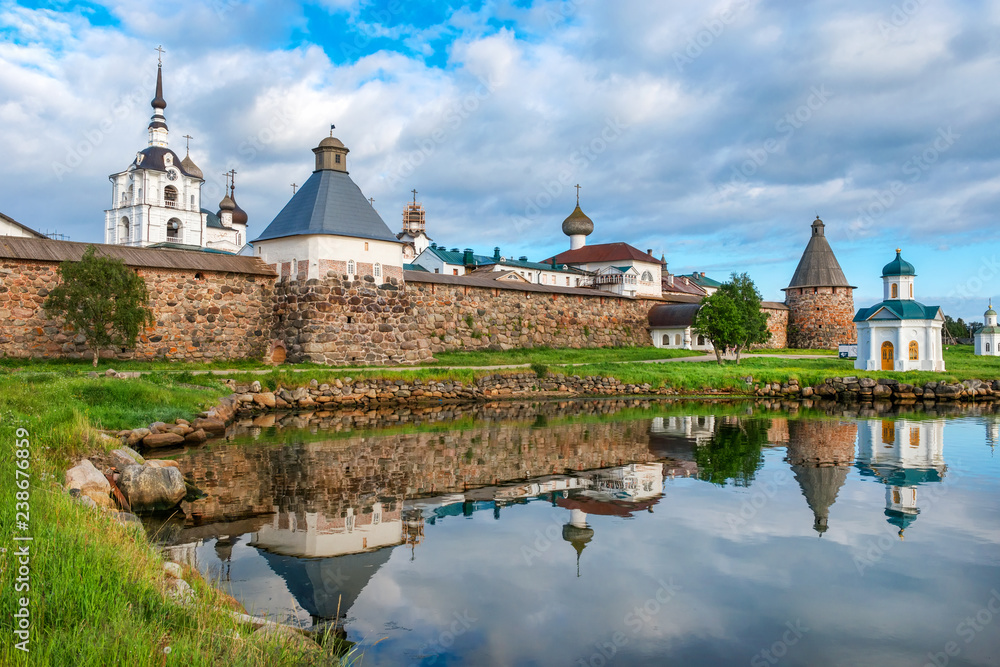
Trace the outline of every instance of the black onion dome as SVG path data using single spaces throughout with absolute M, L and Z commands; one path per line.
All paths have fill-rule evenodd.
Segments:
M 562 230 L 567 236 L 580 235 L 590 235 L 594 230 L 594 224 L 590 218 L 583 213 L 579 205 L 577 205 L 573 212 L 562 222 Z

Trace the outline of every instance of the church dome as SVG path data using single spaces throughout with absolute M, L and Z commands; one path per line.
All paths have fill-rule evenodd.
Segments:
M 321 141 L 318 146 L 320 148 L 345 148 L 345 146 L 338 138 L 332 137 L 327 137 L 322 140 Z
M 562 223 L 562 232 L 568 236 L 579 235 L 590 235 L 594 230 L 594 224 L 590 218 L 584 214 L 578 204 L 574 210 Z
M 187 154 L 186 156 L 181 162 L 182 169 L 189 175 L 196 178 L 203 179 L 204 175 L 202 171 Z
M 991 302 L 988 308 L 988 309 L 984 314 L 985 317 L 995 317 L 997 316 L 997 312 L 992 308 Z
M 219 206 L 220 210 L 220 214 L 224 211 L 233 211 L 236 209 L 236 205 L 232 198 L 227 194 L 220 202 Z
M 915 276 L 915 270 L 912 264 L 902 259 L 900 249 L 897 249 L 895 259 L 883 267 L 882 272 L 882 277 L 897 276 Z
M 233 199 L 234 208 L 232 214 L 232 224 L 246 225 L 248 221 L 248 215 Z

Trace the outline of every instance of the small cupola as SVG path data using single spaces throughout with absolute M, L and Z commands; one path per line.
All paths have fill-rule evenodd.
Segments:
M 895 258 L 883 267 L 882 274 L 884 285 L 884 300 L 914 300 L 914 279 L 916 275 L 913 265 L 901 258 L 901 249 L 897 248 Z
M 334 125 L 331 125 L 330 136 L 323 139 L 313 151 L 316 157 L 316 166 L 315 171 L 330 170 L 338 171 L 348 173 L 346 167 L 346 159 L 349 149 L 338 139 L 333 136 Z
M 563 233 L 570 237 L 571 250 L 575 250 L 584 246 L 586 242 L 586 236 L 590 235 L 594 230 L 594 222 L 580 209 L 579 194 L 580 185 L 577 185 L 577 199 L 576 206 L 572 213 L 562 222 L 562 229 Z

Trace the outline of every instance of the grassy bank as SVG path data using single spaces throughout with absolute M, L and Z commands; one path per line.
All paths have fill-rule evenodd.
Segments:
M 563 365 L 567 364 L 621 362 L 678 358 L 705 355 L 701 352 L 687 350 L 644 347 L 586 348 L 588 349 L 535 347 L 531 348 L 496 351 L 485 350 L 441 352 L 434 355 L 436 360 L 431 366 L 483 366 L 527 364 Z
M 0 628 L 0 664 L 103 665 L 121 664 L 159 666 L 166 664 L 203 665 L 231 664 L 262 665 L 308 664 L 312 658 L 281 645 L 252 638 L 246 628 L 236 624 L 226 610 L 226 598 L 191 572 L 187 578 L 198 594 L 195 606 L 183 606 L 165 598 L 161 557 L 143 535 L 73 501 L 60 485 L 68 463 L 82 453 L 108 449 L 97 429 L 132 427 L 160 419 L 193 415 L 229 391 L 219 382 L 200 387 L 176 381 L 176 376 L 158 375 L 125 381 L 53 374 L 6 374 L 0 375 L 0 466 L 6 498 L 0 505 L 0 543 L 6 550 L 0 557 Z M 15 542 L 15 517 L 13 444 L 17 427 L 30 433 L 30 542 Z M 12 619 L 19 597 L 28 597 L 32 623 L 30 654 L 14 649 Z M 28 591 L 15 591 L 18 567 L 13 548 L 30 545 Z

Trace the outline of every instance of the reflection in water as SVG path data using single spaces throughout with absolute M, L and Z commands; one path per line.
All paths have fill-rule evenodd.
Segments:
M 941 482 L 946 472 L 943 452 L 945 422 L 941 420 L 923 420 L 917 421 L 901 419 L 863 422 L 859 432 L 857 465 L 862 475 L 875 478 L 885 484 L 885 515 L 889 523 L 897 528 L 899 537 L 903 538 L 905 529 L 914 523 L 920 511 L 917 505 L 917 487 L 924 484 Z
M 517 414 L 514 420 L 488 406 L 452 429 L 422 415 L 407 415 L 421 428 L 353 433 L 358 422 L 322 416 L 342 429 L 290 432 L 277 444 L 267 430 L 249 431 L 256 439 L 195 449 L 179 460 L 181 470 L 209 495 L 185 507 L 187 522 L 167 525 L 165 547 L 172 555 L 230 583 L 233 594 L 253 610 L 305 626 L 344 617 L 350 639 L 389 637 L 366 651 L 365 663 L 434 662 L 575 664 L 544 641 L 511 643 L 500 628 L 520 627 L 518 614 L 532 614 L 529 635 L 559 633 L 568 645 L 621 626 L 630 609 L 645 602 L 651 574 L 681 579 L 695 596 L 653 620 L 620 649 L 620 664 L 673 661 L 726 664 L 746 661 L 774 641 L 770 634 L 788 619 L 824 611 L 813 603 L 818 594 L 835 611 L 837 594 L 813 590 L 819 580 L 866 599 L 875 589 L 884 602 L 898 594 L 870 568 L 862 582 L 844 545 L 863 540 L 879 510 L 900 535 L 919 515 L 917 489 L 945 478 L 944 419 L 858 419 L 841 416 L 804 418 L 774 413 L 663 414 L 663 408 L 648 403 L 615 419 L 606 402 L 600 405 L 563 403 L 495 408 Z M 855 602 L 847 614 L 840 608 L 828 633 L 819 621 L 787 664 L 860 663 L 870 658 L 845 652 L 843 637 L 869 632 L 842 621 L 858 611 Z M 947 519 L 962 494 L 953 494 L 926 507 L 922 527 L 906 544 L 916 559 L 939 558 L 935 567 L 964 577 L 965 563 L 944 563 L 933 549 L 943 534 L 956 542 L 969 542 Z M 473 617 L 495 619 L 463 636 L 445 656 L 416 650 L 441 632 L 433 618 L 445 618 L 467 607 Z M 780 577 L 796 577 L 800 550 L 810 564 L 801 602 L 775 593 L 771 581 L 753 570 L 785 560 Z M 756 498 L 752 542 L 734 533 L 725 519 Z M 902 577 L 910 551 L 899 551 L 879 562 L 885 571 Z M 769 622 L 724 619 L 745 606 Z M 783 470 L 797 483 L 759 492 Z M 995 558 L 977 557 L 991 566 L 978 575 L 1000 584 Z M 868 493 L 871 480 L 885 485 L 885 503 Z M 996 436 L 996 416 L 985 417 L 987 443 Z M 818 534 L 835 536 L 806 545 L 789 540 Z M 977 537 L 978 549 L 999 547 L 995 534 L 992 541 Z M 731 600 L 733 590 L 752 590 L 741 602 Z M 909 637 L 909 625 L 883 631 Z M 653 628 L 672 628 L 678 635 L 652 634 Z M 579 420 L 559 418 L 579 408 Z M 352 420 L 371 420 L 371 414 L 356 414 Z M 812 524 L 801 520 L 807 506 Z

